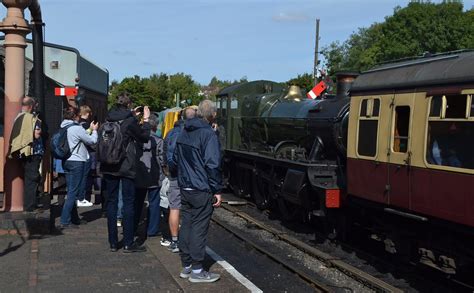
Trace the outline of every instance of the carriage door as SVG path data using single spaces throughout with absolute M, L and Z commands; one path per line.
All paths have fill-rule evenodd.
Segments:
M 391 104 L 391 114 L 392 112 L 390 127 L 389 131 L 390 135 L 390 141 L 388 151 L 389 173 L 387 185 L 389 197 L 387 202 L 391 205 L 404 208 L 409 208 L 410 193 L 411 151 L 411 138 L 414 110 L 414 94 L 402 94 L 395 95 Z

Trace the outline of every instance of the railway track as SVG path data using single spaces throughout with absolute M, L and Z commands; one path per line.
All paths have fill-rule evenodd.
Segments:
M 365 287 L 376 292 L 403 292 L 403 291 L 363 271 L 348 264 L 339 258 L 330 255 L 295 238 L 285 233 L 267 225 L 261 221 L 235 208 L 228 204 L 232 201 L 222 205 L 222 208 L 256 228 L 271 234 L 277 239 L 289 245 L 295 249 L 312 257 L 324 264 L 326 267 L 338 270 L 341 273 L 361 284 Z M 302 269 L 292 265 L 283 257 L 278 254 L 273 252 L 267 247 L 233 226 L 214 216 L 212 221 L 221 227 L 257 250 L 296 275 L 308 283 L 318 292 L 331 292 L 339 290 L 352 291 L 352 289 L 347 287 L 333 285 L 329 282 L 315 276 Z

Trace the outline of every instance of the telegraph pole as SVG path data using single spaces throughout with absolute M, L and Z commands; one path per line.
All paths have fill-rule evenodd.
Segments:
M 317 79 L 316 79 L 318 67 L 318 63 L 319 47 L 319 27 L 320 19 L 316 19 L 316 32 L 315 47 L 314 66 L 313 77 L 314 81 L 314 85 L 318 84 L 317 83 Z

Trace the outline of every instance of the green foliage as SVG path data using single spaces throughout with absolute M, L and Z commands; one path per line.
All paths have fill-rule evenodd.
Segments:
M 229 81 L 231 80 L 220 80 L 215 76 L 214 76 L 208 85 L 201 88 L 202 91 L 206 97 L 212 100 L 215 100 L 215 97 L 218 92 L 223 89 L 229 86 L 241 83 L 249 82 L 246 76 L 244 76 L 239 80 Z
M 330 75 L 342 70 L 366 70 L 378 63 L 385 62 L 391 60 L 422 55 L 425 52 L 436 53 L 470 48 L 474 48 L 474 9 L 464 12 L 462 0 L 446 0 L 438 4 L 427 1 L 412 1 L 404 8 L 397 6 L 394 10 L 394 14 L 385 18 L 383 23 L 375 23 L 368 28 L 361 28 L 350 36 L 344 43 L 334 42 L 322 50 L 326 60 Z
M 246 75 L 239 80 L 230 81 L 224 80 L 220 80 L 216 77 L 212 78 L 208 86 L 202 86 L 193 80 L 191 75 L 180 73 L 170 75 L 163 73 L 158 74 L 153 74 L 145 79 L 138 76 L 124 78 L 121 82 L 115 80 L 111 82 L 108 100 L 109 107 L 113 105 L 117 96 L 122 92 L 126 91 L 134 97 L 134 106 L 145 105 L 150 106 L 153 111 L 159 111 L 165 108 L 171 108 L 176 106 L 175 94 L 179 94 L 180 101 L 191 101 L 191 105 L 197 105 L 202 99 L 207 98 L 213 99 L 220 90 L 227 86 L 239 83 L 248 82 Z
M 306 73 L 299 75 L 295 78 L 291 79 L 290 80 L 286 82 L 288 86 L 295 85 L 299 86 L 300 88 L 306 92 L 309 92 L 314 86 L 314 82 L 313 75 L 309 73 Z
M 149 105 L 153 111 L 159 111 L 165 108 L 171 108 L 176 106 L 175 94 L 179 94 L 181 101 L 190 99 L 193 104 L 198 104 L 203 97 L 199 95 L 200 91 L 200 86 L 193 80 L 191 76 L 183 73 L 178 73 L 171 75 L 162 73 L 154 74 L 145 78 L 141 78 L 138 76 L 124 78 L 121 82 L 113 81 L 110 87 L 108 102 L 110 106 L 114 104 L 117 95 L 124 91 L 129 92 L 134 98 L 134 103 L 136 106 L 141 105 Z

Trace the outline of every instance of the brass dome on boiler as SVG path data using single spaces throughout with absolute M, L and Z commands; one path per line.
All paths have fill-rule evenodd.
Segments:
M 291 85 L 289 89 L 288 94 L 283 98 L 285 99 L 292 100 L 296 102 L 300 102 L 303 98 L 300 87 L 296 85 Z

